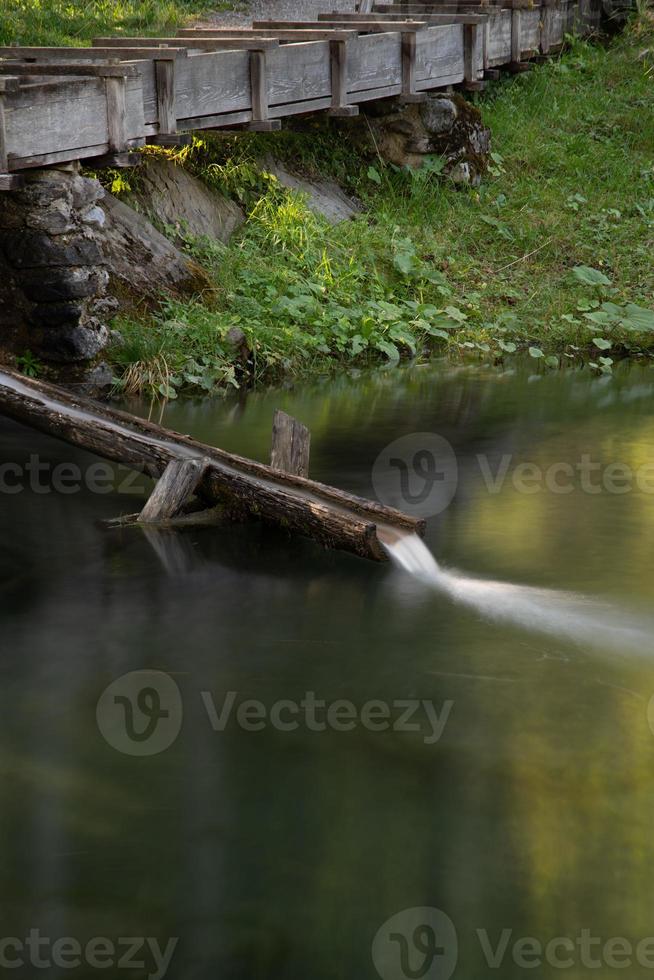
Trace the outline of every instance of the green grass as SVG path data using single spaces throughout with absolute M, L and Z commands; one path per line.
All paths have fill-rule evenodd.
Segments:
M 498 359 L 524 348 L 549 368 L 583 359 L 608 374 L 616 356 L 650 357 L 654 348 L 654 142 L 654 34 L 651 21 L 643 17 L 609 45 L 575 42 L 560 59 L 498 84 L 477 102 L 493 135 L 493 164 L 480 189 L 457 189 L 432 171 L 408 172 L 360 156 L 345 139 L 326 131 L 214 139 L 195 148 L 186 165 L 247 205 L 249 219 L 243 233 L 227 247 L 191 242 L 191 249 L 215 278 L 217 293 L 209 301 L 167 302 L 158 316 L 119 323 L 125 344 L 111 356 L 130 389 L 149 386 L 170 394 L 187 389 L 215 390 L 240 381 L 226 334 L 233 325 L 243 329 L 254 352 L 254 381 L 274 380 L 284 373 L 296 375 L 444 351 Z M 333 175 L 362 199 L 367 211 L 355 220 L 333 228 L 309 213 L 302 199 L 281 189 L 255 165 L 265 151 L 273 151 L 309 172 Z M 572 271 L 579 266 L 597 270 L 598 285 L 581 281 L 592 274 Z
M 0 44 L 48 45 L 53 46 L 85 45 L 93 36 L 119 33 L 139 35 L 145 33 L 155 34 L 170 31 L 183 24 L 191 15 L 209 9 L 233 9 L 235 3 L 204 0 L 4 0 L 3 0 L 0 6 Z

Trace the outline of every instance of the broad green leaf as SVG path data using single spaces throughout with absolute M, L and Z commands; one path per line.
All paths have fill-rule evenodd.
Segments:
M 545 359 L 544 363 L 551 368 L 559 368 L 559 360 L 557 356 L 553 355 L 548 355 Z
M 375 347 L 387 356 L 389 360 L 392 364 L 397 364 L 400 360 L 400 354 L 396 345 L 388 341 L 381 340 L 376 342 Z
M 629 303 L 624 307 L 623 318 L 624 325 L 634 330 L 649 332 L 654 331 L 654 311 L 646 308 L 640 307 L 635 304 Z
M 600 271 L 591 267 L 583 266 L 577 266 L 572 269 L 572 274 L 577 280 L 585 285 L 596 286 L 607 286 L 611 284 L 609 279 Z
M 594 344 L 599 350 L 606 350 L 611 349 L 612 343 L 604 338 L 597 337 L 592 339 Z
M 538 359 L 544 357 L 544 353 L 540 348 L 534 347 L 529 347 L 529 355 L 533 358 Z
M 516 352 L 517 348 L 516 344 L 512 342 L 506 342 L 500 339 L 497 342 L 502 351 L 510 354 Z
M 373 165 L 368 168 L 367 174 L 368 178 L 377 184 L 381 184 L 381 176 L 378 170 Z

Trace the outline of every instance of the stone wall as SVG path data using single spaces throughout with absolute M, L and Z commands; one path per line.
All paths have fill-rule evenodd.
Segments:
M 19 191 L 3 195 L 0 210 L 0 242 L 3 286 L 0 295 L 0 327 L 4 346 L 17 350 L 28 348 L 36 355 L 55 362 L 73 362 L 93 358 L 105 345 L 108 338 L 106 289 L 109 277 L 103 253 L 94 233 L 105 217 L 97 202 L 104 192 L 98 183 L 81 177 L 73 167 L 61 170 L 51 169 L 28 174 L 25 187 Z

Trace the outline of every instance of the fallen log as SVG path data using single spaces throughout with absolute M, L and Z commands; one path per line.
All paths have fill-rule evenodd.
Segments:
M 380 539 L 391 540 L 402 534 L 424 533 L 424 522 L 377 503 L 316 482 L 206 445 L 188 437 L 41 381 L 30 379 L 4 367 L 0 372 L 0 412 L 22 423 L 103 457 L 154 477 L 160 477 L 171 462 L 192 459 L 202 461 L 204 468 L 195 493 L 209 506 L 220 503 L 313 539 L 326 547 L 347 551 L 372 560 L 383 561 L 388 557 Z

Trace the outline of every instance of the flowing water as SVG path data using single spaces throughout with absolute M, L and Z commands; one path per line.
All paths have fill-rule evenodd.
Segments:
M 439 365 L 355 376 L 225 401 L 171 403 L 161 422 L 228 451 L 266 461 L 273 410 L 279 406 L 311 427 L 313 478 L 427 516 L 426 538 L 387 536 L 392 562 L 378 566 L 251 523 L 167 532 L 134 528 L 107 530 L 102 521 L 140 508 L 149 484 L 112 466 L 113 480 L 99 482 L 96 458 L 5 420 L 0 421 L 1 828 L 0 889 L 0 967 L 16 977 L 170 977 L 181 980 L 327 980 L 568 977 L 652 976 L 654 881 L 654 647 L 652 625 L 654 530 L 654 373 L 644 368 L 621 368 L 611 380 L 576 372 L 534 376 L 529 365 L 510 370 Z M 31 929 L 50 940 L 39 949 L 51 967 L 38 966 L 26 941 Z M 79 943 L 78 960 L 52 950 L 57 937 Z M 121 936 L 150 940 L 131 958 Z M 105 938 L 103 970 L 86 944 Z M 134 401 L 126 408 L 147 415 L 149 406 Z

